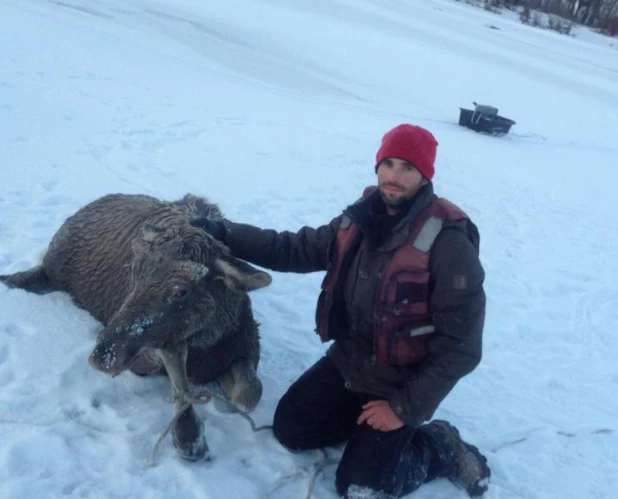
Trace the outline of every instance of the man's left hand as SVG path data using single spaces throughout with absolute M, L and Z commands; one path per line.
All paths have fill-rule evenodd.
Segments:
M 388 401 L 382 400 L 375 400 L 363 405 L 363 411 L 357 420 L 357 424 L 367 423 L 375 430 L 386 432 L 395 430 L 401 428 L 404 424 L 402 420 L 392 410 Z

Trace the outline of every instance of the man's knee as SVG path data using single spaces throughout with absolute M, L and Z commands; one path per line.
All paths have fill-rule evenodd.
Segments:
M 377 464 L 373 463 L 368 467 L 365 459 L 370 457 L 364 455 L 367 450 L 363 446 L 359 448 L 355 446 L 354 452 L 350 453 L 350 442 L 346 448 L 346 450 L 336 470 L 335 483 L 337 492 L 340 497 L 348 498 L 349 488 L 358 490 L 360 485 L 366 486 L 372 483 L 374 471 L 371 467 Z
M 338 496 L 344 499 L 359 499 L 369 497 L 394 499 L 402 496 L 401 492 L 398 488 L 397 480 L 388 480 L 384 483 L 384 478 L 379 475 L 374 475 L 366 470 L 356 470 L 350 467 L 345 468 L 340 465 L 336 472 L 335 485 Z
M 345 472 L 341 472 L 340 468 L 338 468 L 336 473 L 335 484 L 337 493 L 339 497 L 346 497 L 348 489 L 352 484 L 349 476 Z
M 422 484 L 425 477 L 425 467 L 416 462 L 415 454 L 410 448 L 410 441 L 414 435 L 414 430 L 406 427 L 393 431 L 384 433 L 373 429 L 367 425 L 361 425 L 356 430 L 346 446 L 344 453 L 337 469 L 335 482 L 337 493 L 345 499 L 352 499 L 362 497 L 385 497 L 394 498 L 404 496 Z
M 362 409 L 356 396 L 345 389 L 343 381 L 336 367 L 329 358 L 323 357 L 299 378 L 288 390 L 279 401 L 273 419 L 273 432 L 278 441 L 287 448 L 295 450 L 313 449 L 336 444 L 346 440 L 356 424 L 356 419 Z
M 296 415 L 293 405 L 290 400 L 290 396 L 286 393 L 280 400 L 275 411 L 273 419 L 273 434 L 278 441 L 284 446 L 293 450 L 300 450 L 302 447 L 300 441 L 300 436 L 301 430 L 299 426 L 299 419 Z
M 378 488 L 377 484 L 366 483 L 366 481 L 360 477 L 348 472 L 344 471 L 339 468 L 336 473 L 335 484 L 338 496 L 344 499 L 357 499 L 369 497 L 384 498 L 393 498 L 398 497 Z

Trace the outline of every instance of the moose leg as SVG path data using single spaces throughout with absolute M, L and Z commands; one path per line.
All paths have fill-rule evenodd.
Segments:
M 218 383 L 225 394 L 232 404 L 243 411 L 250 411 L 255 408 L 261 397 L 262 393 L 262 384 L 252 364 L 247 359 L 241 359 L 233 364 L 226 372 L 217 379 Z
M 171 382 L 174 402 L 174 415 L 182 411 L 172 430 L 173 443 L 182 458 L 194 461 L 211 459 L 204 433 L 204 425 L 190 404 L 187 408 L 185 402 L 190 398 L 189 385 L 186 369 L 187 345 L 176 345 L 174 349 L 158 350 Z
M 19 272 L 9 275 L 0 275 L 0 282 L 2 282 L 9 287 L 24 289 L 27 291 L 39 294 L 44 294 L 58 290 L 58 289 L 51 281 L 41 266 L 37 266 L 25 271 Z

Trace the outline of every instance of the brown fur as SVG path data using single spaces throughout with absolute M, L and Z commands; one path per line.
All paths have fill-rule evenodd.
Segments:
M 66 220 L 53 238 L 40 266 L 8 276 L 0 277 L 7 285 L 37 292 L 59 290 L 68 292 L 79 306 L 87 310 L 104 325 L 90 358 L 92 366 L 114 376 L 129 368 L 139 374 L 148 374 L 165 368 L 171 379 L 176 400 L 188 390 L 188 379 L 201 383 L 217 380 L 232 402 L 250 410 L 258 403 L 263 388 L 255 372 L 259 359 L 259 336 L 247 291 L 268 285 L 271 276 L 229 256 L 225 246 L 188 223 L 197 217 L 222 218 L 220 210 L 205 199 L 189 195 L 176 202 L 163 202 L 149 196 L 116 194 L 103 197 L 87 205 Z M 201 431 L 201 423 L 191 408 L 177 422 L 173 439 L 184 457 L 191 459 L 207 458 L 208 449 Z

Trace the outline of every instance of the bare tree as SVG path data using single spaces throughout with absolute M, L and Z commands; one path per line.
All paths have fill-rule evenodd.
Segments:
M 547 27 L 565 33 L 569 33 L 575 22 L 597 29 L 612 36 L 616 36 L 618 31 L 618 0 L 482 0 L 482 5 L 486 10 L 495 11 L 501 8 L 515 9 L 520 8 L 520 19 L 523 23 Z M 540 12 L 551 14 L 546 25 L 541 17 Z M 469 3 L 476 3 L 476 0 L 465 0 Z

